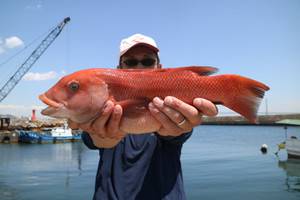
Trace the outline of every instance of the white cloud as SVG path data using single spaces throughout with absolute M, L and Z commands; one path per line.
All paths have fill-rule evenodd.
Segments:
M 0 104 L 0 109 L 23 109 L 26 107 L 22 105 L 18 105 L 6 104 L 2 105 L 4 104 Z
M 18 37 L 16 36 L 11 36 L 13 37 L 6 38 L 4 44 L 6 48 L 10 48 L 10 49 L 18 47 L 23 45 L 24 44 L 22 40 Z
M 1 37 L 0 40 L 0 54 L 4 53 L 5 52 L 4 43 L 3 39 Z
M 24 43 L 19 37 L 15 36 L 10 36 L 12 37 L 8 37 L 3 39 L 0 38 L 0 54 L 4 53 L 5 52 L 9 49 L 13 49 L 24 45 Z
M 22 105 L 6 104 L 0 104 L 0 109 L 9 109 L 18 110 L 22 109 L 20 110 L 25 110 L 30 109 L 30 110 L 34 109 L 37 110 L 41 110 L 45 108 L 47 106 L 36 105 L 32 105 L 28 106 Z
M 4 48 L 0 46 L 0 54 L 4 53 L 5 51 L 5 49 Z M 1 44 L 0 43 L 0 45 L 1 45 Z
M 33 2 L 32 4 L 26 6 L 25 9 L 32 10 L 38 10 L 42 8 L 43 6 L 43 2 L 41 1 L 35 1 L 37 2 Z
M 32 81 L 36 81 L 47 80 L 56 78 L 58 76 L 56 72 L 54 71 L 49 71 L 51 72 L 41 73 L 35 72 L 37 73 L 30 72 L 24 75 L 23 80 Z
M 39 118 L 43 117 L 40 113 L 42 109 L 43 109 L 47 106 L 33 105 L 23 105 L 5 104 L 0 104 L 0 114 L 7 115 L 5 114 L 10 114 L 18 117 L 25 116 L 30 117 L 31 115 L 32 110 L 34 109 L 36 110 L 36 114 Z

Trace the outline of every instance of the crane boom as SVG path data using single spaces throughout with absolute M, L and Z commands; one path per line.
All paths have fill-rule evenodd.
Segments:
M 67 17 L 54 28 L 39 45 L 18 69 L 10 78 L 0 90 L 0 102 L 7 96 L 18 83 L 22 78 L 29 70 L 33 65 L 58 36 L 61 32 L 66 24 L 70 21 L 70 17 Z

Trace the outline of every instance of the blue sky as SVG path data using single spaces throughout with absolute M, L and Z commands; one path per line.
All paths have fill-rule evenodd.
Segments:
M 121 39 L 135 33 L 142 33 L 153 37 L 159 45 L 161 60 L 164 67 L 173 67 L 189 65 L 207 65 L 219 68 L 218 74 L 232 73 L 250 77 L 266 83 L 272 89 L 265 95 L 268 102 L 268 112 L 273 113 L 300 113 L 300 94 L 299 90 L 300 80 L 300 1 L 296 0 L 156 0 L 149 1 L 137 0 L 118 1 L 114 0 L 107 1 L 34 0 L 3 0 L 0 4 L 0 63 L 4 62 L 13 55 L 23 49 L 35 39 L 40 39 L 28 47 L 18 56 L 9 62 L 0 66 L 0 88 L 25 60 L 44 37 L 46 32 L 58 24 L 64 17 L 71 16 L 71 21 L 61 34 L 35 64 L 31 69 L 29 74 L 15 88 L 0 104 L 0 114 L 10 114 L 29 116 L 32 108 L 40 109 L 43 105 L 36 96 L 45 91 L 63 75 L 85 68 L 98 67 L 113 68 L 117 65 L 119 43 Z M 265 112 L 265 101 L 262 101 L 260 112 Z

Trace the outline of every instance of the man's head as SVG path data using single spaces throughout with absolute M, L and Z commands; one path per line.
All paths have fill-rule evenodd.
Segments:
M 131 68 L 135 69 L 148 68 L 161 68 L 161 64 L 159 63 L 159 59 L 158 52 L 159 50 L 154 40 L 151 38 L 147 36 L 140 34 L 136 34 L 122 40 L 120 46 L 120 51 L 119 68 L 126 69 Z

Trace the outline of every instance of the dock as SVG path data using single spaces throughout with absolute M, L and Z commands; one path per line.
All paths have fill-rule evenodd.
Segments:
M 66 120 L 58 119 L 52 119 L 32 120 L 28 118 L 9 117 L 6 117 L 0 116 L 1 123 L 0 126 L 0 143 L 19 143 L 20 141 L 21 135 L 23 136 L 27 134 L 33 134 L 37 135 L 42 139 L 40 143 L 45 143 L 45 138 L 49 137 L 48 136 L 45 131 L 47 129 L 55 129 L 58 127 L 62 127 L 66 124 Z M 73 142 L 78 141 L 80 140 L 78 136 L 80 132 L 79 130 L 73 130 L 72 132 L 74 136 L 70 141 L 61 139 L 62 138 L 56 137 L 51 138 L 51 143 L 68 142 Z M 39 143 L 39 140 L 35 143 Z
M 26 118 L 14 118 L 9 120 L 5 120 L 1 123 L 0 132 L 0 143 L 18 143 L 19 131 L 33 131 L 42 132 L 43 128 L 60 127 L 64 125 L 65 121 L 66 120 L 56 119 L 38 120 L 32 121 Z M 269 126 L 283 126 L 275 122 L 286 119 L 296 119 L 300 120 L 300 114 L 288 114 L 280 115 L 262 115 L 258 116 L 258 120 L 257 123 L 251 123 L 244 118 L 240 116 L 225 116 L 207 117 L 203 117 L 202 125 L 245 125 L 262 126 L 260 125 Z M 7 122 L 9 123 L 4 123 L 4 121 Z M 79 130 L 74 130 L 75 132 Z
M 300 119 L 300 114 L 281 114 L 279 115 L 259 115 L 257 119 L 257 123 L 252 123 L 246 120 L 244 117 L 240 116 L 227 116 L 207 117 L 203 117 L 203 121 L 202 124 L 205 125 L 256 125 L 273 126 L 277 126 L 281 125 L 275 122 L 286 119 Z

